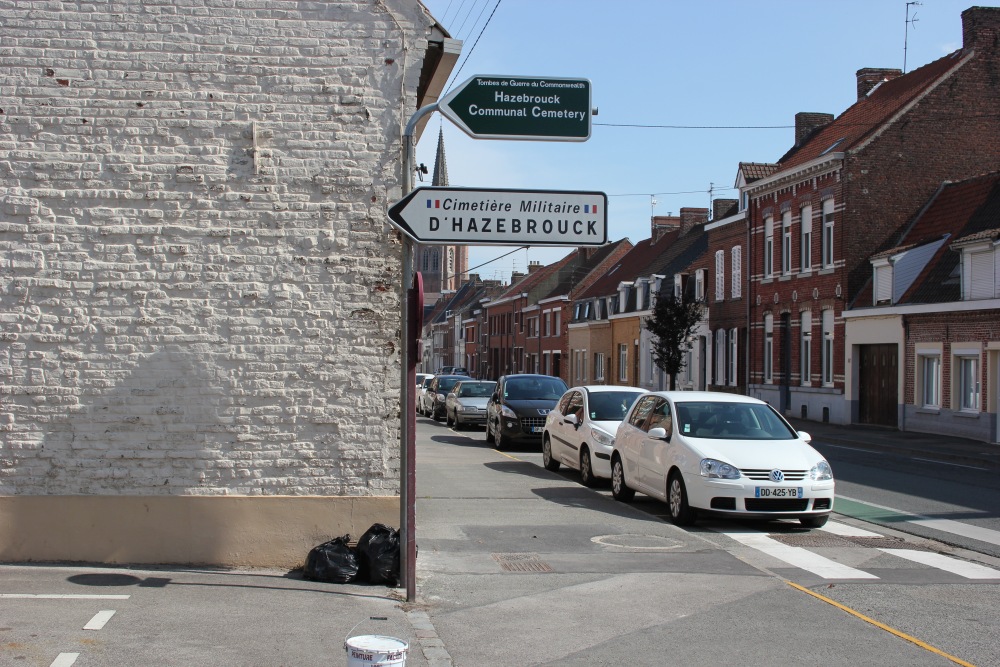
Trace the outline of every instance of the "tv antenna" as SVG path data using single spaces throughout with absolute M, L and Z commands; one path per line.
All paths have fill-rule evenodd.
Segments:
M 915 24 L 920 20 L 916 18 L 916 11 L 915 11 L 912 19 L 909 14 L 911 5 L 914 6 L 922 6 L 922 2 L 915 0 L 906 1 L 906 14 L 904 38 L 904 53 L 903 74 L 905 74 L 907 70 L 908 31 L 911 24 L 916 28 Z

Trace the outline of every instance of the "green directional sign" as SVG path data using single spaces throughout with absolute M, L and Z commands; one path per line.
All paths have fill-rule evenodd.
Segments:
M 469 79 L 444 97 L 438 104 L 439 111 L 473 138 L 566 141 L 586 141 L 591 135 L 591 85 L 589 80 L 548 77 L 525 77 L 476 75 Z

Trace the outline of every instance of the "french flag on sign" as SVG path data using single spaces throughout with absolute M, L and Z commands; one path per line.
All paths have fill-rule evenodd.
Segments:
M 427 199 L 426 202 L 426 207 L 429 208 L 440 208 L 440 200 Z
M 584 205 L 585 213 L 589 213 L 596 214 L 598 211 L 598 206 L 596 205 Z

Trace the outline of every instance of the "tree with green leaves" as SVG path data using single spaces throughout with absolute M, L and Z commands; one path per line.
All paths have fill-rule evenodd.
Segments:
M 657 297 L 652 316 L 645 321 L 645 328 L 655 336 L 653 343 L 653 355 L 656 365 L 670 377 L 670 390 L 676 390 L 676 377 L 684 367 L 686 354 L 689 345 L 688 341 L 703 316 L 704 302 L 700 300 L 686 300 L 675 297 L 672 291 L 664 290 Z

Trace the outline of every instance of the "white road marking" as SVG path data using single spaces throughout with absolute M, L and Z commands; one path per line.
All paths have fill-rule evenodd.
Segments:
M 129 599 L 131 595 L 102 595 L 80 594 L 0 594 L 0 599 L 59 599 L 82 600 L 120 600 Z
M 101 630 L 115 614 L 116 610 L 102 610 L 95 615 L 83 628 L 85 630 Z
M 840 496 L 847 500 L 879 509 L 895 513 L 904 517 L 911 517 L 908 522 L 941 531 L 1000 546 L 1000 531 L 978 527 L 970 524 L 944 519 L 933 519 L 901 510 L 864 501 L 844 496 Z
M 756 533 L 722 533 L 725 535 L 745 545 L 756 549 L 791 565 L 828 579 L 879 579 L 875 575 L 841 564 L 802 548 L 785 545 L 774 540 L 764 534 Z
M 905 549 L 894 549 L 880 548 L 879 551 L 949 572 L 970 579 L 1000 579 L 1000 571 L 995 570 L 981 565 L 961 560 L 936 553 Z
M 79 656 L 79 653 L 60 653 L 51 664 L 50 667 L 69 667 L 73 665 Z
M 832 521 L 828 521 L 826 525 L 818 529 L 835 535 L 847 537 L 883 537 L 883 535 L 860 528 Z
M 914 460 L 924 462 L 933 463 L 938 465 L 942 465 L 976 470 L 985 471 L 989 470 L 989 468 L 974 466 L 945 462 L 922 458 L 912 457 Z

